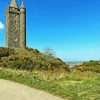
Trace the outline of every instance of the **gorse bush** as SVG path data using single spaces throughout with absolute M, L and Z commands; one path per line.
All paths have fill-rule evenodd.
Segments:
M 90 71 L 100 73 L 100 62 L 98 61 L 94 61 L 92 60 L 88 62 L 84 62 L 84 63 L 80 65 L 76 65 L 73 69 L 75 69 L 83 72 L 86 71 Z
M 14 54 L 14 50 L 13 49 L 0 47 L 0 59 L 2 57 L 6 57 L 12 54 Z
M 61 60 L 57 58 L 57 59 L 52 56 L 46 55 L 40 52 L 36 49 L 27 48 L 25 49 L 16 49 L 4 48 L 0 48 L 0 58 L 1 56 L 0 63 L 0 67 L 15 69 L 28 70 L 28 71 L 39 70 L 43 70 L 58 71 L 69 71 L 69 69 L 67 65 Z

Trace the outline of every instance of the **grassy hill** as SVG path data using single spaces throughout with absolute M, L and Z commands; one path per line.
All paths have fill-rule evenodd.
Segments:
M 17 69 L 32 71 L 35 70 L 42 70 L 57 71 L 69 71 L 69 69 L 66 63 L 61 60 L 58 58 L 56 58 L 52 56 L 44 54 L 40 52 L 36 49 L 27 48 L 25 49 L 21 49 L 15 48 L 17 49 L 6 48 L 2 48 L 1 46 L 0 51 L 0 67 L 6 68 Z
M 4 48 L 0 48 L 0 78 L 9 80 L 17 82 L 23 84 L 27 85 L 34 88 L 46 91 L 55 95 L 56 95 L 60 96 L 66 100 L 100 100 L 100 73 L 95 72 L 97 71 L 89 70 L 95 67 L 96 68 L 100 68 L 99 65 L 98 60 L 96 63 L 95 61 L 85 62 L 82 64 L 75 67 L 71 71 L 71 68 L 69 71 L 69 69 L 65 62 L 64 62 L 58 58 L 56 58 L 52 56 L 44 54 L 35 49 L 28 49 L 30 48 L 22 49 L 18 49 Z M 84 69 L 83 64 L 86 68 Z M 88 70 L 86 70 L 87 67 Z

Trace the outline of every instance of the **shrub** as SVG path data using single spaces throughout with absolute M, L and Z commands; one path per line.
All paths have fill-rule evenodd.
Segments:
M 14 49 L 6 48 L 0 47 L 0 58 L 3 57 L 8 56 L 12 54 L 14 54 Z
M 0 67 L 10 68 L 14 69 L 29 70 L 27 71 L 38 70 L 43 70 L 58 71 L 60 70 L 65 71 L 69 71 L 69 69 L 67 65 L 63 61 L 58 58 L 57 59 L 52 56 L 47 55 L 43 54 L 36 49 L 28 49 L 30 48 L 24 49 L 16 49 L 2 48 L 4 49 L 0 49 L 1 51 Z
M 100 73 L 100 65 L 99 61 L 94 61 L 92 60 L 88 62 L 84 62 L 84 63 L 80 65 L 77 65 L 73 68 L 75 69 L 83 72 L 86 71 L 90 71 Z

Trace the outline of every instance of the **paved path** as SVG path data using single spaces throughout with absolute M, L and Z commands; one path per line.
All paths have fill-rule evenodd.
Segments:
M 64 100 L 60 98 L 52 95 L 43 91 L 31 88 L 27 86 L 26 86 L 16 83 L 5 80 L 0 79 L 0 100 Z

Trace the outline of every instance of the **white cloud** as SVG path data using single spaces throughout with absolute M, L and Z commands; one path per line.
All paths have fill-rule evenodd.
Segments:
M 0 20 L 0 30 L 4 29 L 4 25 Z

